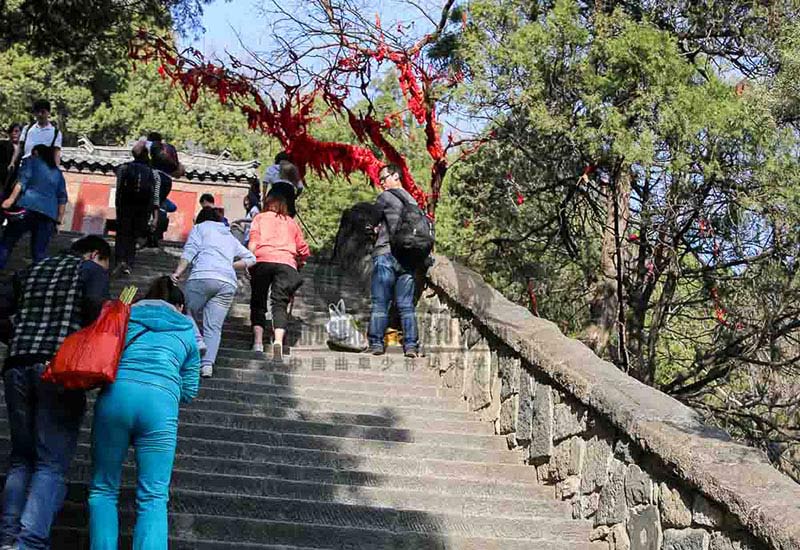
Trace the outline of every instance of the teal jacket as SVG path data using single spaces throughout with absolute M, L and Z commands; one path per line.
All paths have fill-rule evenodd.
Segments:
M 197 345 L 194 326 L 191 320 L 168 303 L 160 300 L 142 300 L 132 306 L 125 347 L 120 361 L 116 380 L 131 380 L 160 387 L 166 390 L 182 402 L 189 402 L 196 396 L 199 388 L 200 356 Z

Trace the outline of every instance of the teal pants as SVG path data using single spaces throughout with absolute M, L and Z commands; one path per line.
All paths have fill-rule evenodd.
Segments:
M 123 463 L 130 445 L 134 446 L 137 469 L 136 508 L 136 521 L 133 543 L 133 550 L 168 550 L 168 515 L 167 510 L 170 482 L 177 440 L 178 403 L 173 395 L 155 386 L 128 380 L 120 380 L 104 389 L 96 401 L 92 434 L 92 478 L 89 496 L 90 530 L 91 550 L 117 550 L 119 533 L 117 504 Z

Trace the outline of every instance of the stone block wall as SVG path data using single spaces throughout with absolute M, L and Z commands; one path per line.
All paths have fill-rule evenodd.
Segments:
M 573 517 L 594 522 L 593 540 L 607 541 L 610 550 L 723 550 L 800 549 L 800 486 L 770 466 L 759 451 L 735 443 L 725 434 L 702 424 L 693 411 L 654 389 L 634 381 L 575 341 L 564 337 L 553 324 L 534 317 L 523 308 L 511 304 L 473 272 L 440 257 L 428 277 L 429 291 L 424 292 L 418 308 L 422 340 L 429 347 L 431 367 L 436 369 L 444 385 L 460 392 L 470 410 L 492 424 L 525 463 L 536 469 L 538 482 L 553 487 L 553 497 L 571 503 Z

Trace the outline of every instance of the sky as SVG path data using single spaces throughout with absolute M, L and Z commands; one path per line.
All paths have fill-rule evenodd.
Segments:
M 257 7 L 263 3 L 256 0 L 234 0 L 227 2 L 217 0 L 205 7 L 203 21 L 205 32 L 193 42 L 193 46 L 207 54 L 224 52 L 226 49 L 235 52 L 241 51 L 237 33 L 239 33 L 244 41 L 255 46 L 263 45 L 264 39 L 264 33 L 260 30 L 264 24 L 264 18 Z
M 207 58 L 216 55 L 225 62 L 227 59 L 226 50 L 245 61 L 248 56 L 242 48 L 241 41 L 251 50 L 264 52 L 269 50 L 273 39 L 271 23 L 274 17 L 267 13 L 276 1 L 287 8 L 302 2 L 302 0 L 216 0 L 204 8 L 203 25 L 206 30 L 203 34 L 188 42 L 203 53 Z M 380 16 L 384 28 L 392 28 L 402 21 L 404 25 L 414 24 L 427 31 L 433 25 L 418 10 L 411 8 L 406 0 L 353 0 L 365 6 L 364 11 Z M 480 131 L 481 123 L 450 113 L 439 118 L 445 127 L 445 134 L 455 128 L 460 136 Z M 431 19 L 438 20 L 441 13 L 441 0 L 418 0 L 417 4 L 425 7 Z
M 191 42 L 193 46 L 206 54 L 215 53 L 222 56 L 226 49 L 234 53 L 241 53 L 240 37 L 251 50 L 268 49 L 272 39 L 270 25 L 270 15 L 264 12 L 273 6 L 273 0 L 216 0 L 204 8 L 203 24 L 206 32 Z M 401 20 L 405 23 L 414 22 L 429 25 L 428 21 L 417 11 L 410 8 L 401 0 L 361 0 L 368 10 L 378 14 L 385 25 L 394 25 Z M 435 0 L 423 0 L 420 4 L 426 6 L 434 19 L 438 19 L 440 11 L 440 3 Z M 303 0 L 284 0 L 280 3 L 285 6 L 295 5 Z

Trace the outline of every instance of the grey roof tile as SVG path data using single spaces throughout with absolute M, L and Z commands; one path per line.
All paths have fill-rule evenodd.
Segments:
M 185 152 L 179 151 L 180 162 L 186 166 L 186 179 L 193 180 L 231 181 L 248 182 L 259 179 L 258 169 L 261 164 L 256 160 L 242 161 L 230 160 L 230 154 L 226 151 L 219 155 L 214 155 L 199 153 L 192 154 Z M 62 149 L 61 163 L 66 169 L 74 169 L 80 171 L 113 172 L 116 167 L 131 160 L 130 146 L 123 147 L 115 146 L 99 146 L 92 143 L 85 137 L 80 139 L 78 147 L 66 147 Z

